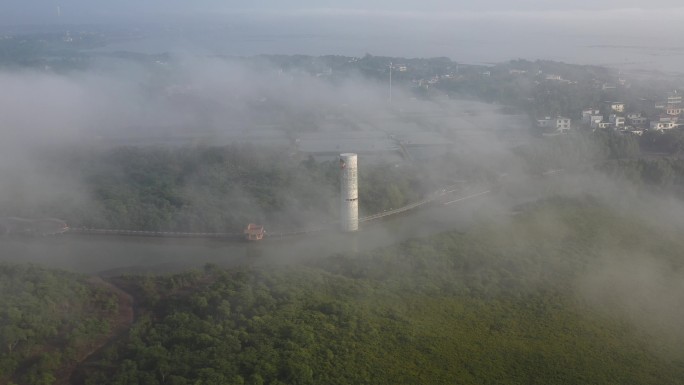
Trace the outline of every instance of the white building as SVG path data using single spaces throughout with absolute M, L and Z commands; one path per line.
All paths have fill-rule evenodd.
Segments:
M 582 112 L 582 120 L 583 124 L 590 125 L 590 124 L 594 117 L 599 115 L 600 111 L 597 109 L 591 108 L 587 108 L 589 109 L 584 109 Z
M 625 118 L 612 113 L 609 117 L 609 122 L 613 124 L 616 129 L 620 128 L 625 126 Z
M 661 123 L 677 123 L 678 121 L 678 116 L 668 115 L 660 115 L 657 121 Z
M 676 90 L 668 93 L 665 100 L 661 101 L 655 102 L 655 109 L 668 109 L 672 107 L 676 108 L 682 106 L 682 94 L 679 94 Z
M 571 120 L 572 119 L 559 116 L 559 117 L 556 118 L 556 128 L 562 130 L 570 129 L 571 127 Z
M 666 110 L 666 114 L 674 116 L 677 116 L 681 114 L 684 110 L 681 105 L 675 104 L 671 104 L 673 105 L 668 104 L 668 105 L 665 110 Z
M 554 118 L 546 117 L 542 119 L 537 119 L 537 126 L 541 128 L 554 128 L 560 131 L 565 131 L 571 128 L 571 119 L 559 116 Z
M 611 111 L 622 113 L 625 109 L 625 107 L 624 103 L 616 102 L 608 102 L 608 105 Z
M 589 124 L 591 128 L 595 129 L 599 127 L 599 124 L 603 123 L 603 116 L 599 115 L 595 115 L 597 116 L 591 116 L 590 124 Z
M 668 93 L 666 102 L 668 106 L 671 105 L 680 105 L 682 102 L 682 94 L 679 94 L 677 90 Z
M 628 120 L 631 125 L 636 126 L 642 126 L 646 124 L 648 120 L 647 118 L 640 116 L 637 116 L 633 117 L 628 117 Z
M 672 129 L 677 127 L 677 124 L 673 122 L 669 122 L 651 121 L 650 124 L 650 129 L 659 131 Z

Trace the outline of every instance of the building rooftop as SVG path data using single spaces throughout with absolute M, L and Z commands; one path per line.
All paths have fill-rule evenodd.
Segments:
M 259 240 L 263 239 L 265 233 L 263 225 L 259 225 L 250 223 L 244 231 L 245 237 L 246 235 L 247 240 Z

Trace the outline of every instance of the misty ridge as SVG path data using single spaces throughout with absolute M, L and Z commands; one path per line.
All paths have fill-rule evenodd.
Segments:
M 458 209 L 434 214 L 435 227 L 427 240 L 395 233 L 392 225 L 377 224 L 390 249 L 372 250 L 346 256 L 293 258 L 270 267 L 270 259 L 254 265 L 268 271 L 246 285 L 275 287 L 280 266 L 289 280 L 291 266 L 305 265 L 304 270 L 319 267 L 336 276 L 329 281 L 373 278 L 400 292 L 404 284 L 423 294 L 438 295 L 440 284 L 461 296 L 466 292 L 488 300 L 504 294 L 487 287 L 488 271 L 519 272 L 510 279 L 521 303 L 532 292 L 548 290 L 586 305 L 602 317 L 621 320 L 640 334 L 655 337 L 648 349 L 672 358 L 681 356 L 684 293 L 680 238 L 684 225 L 684 208 L 674 175 L 668 184 L 638 185 L 619 173 L 623 158 L 611 159 L 609 148 L 633 145 L 620 138 L 592 136 L 543 138 L 529 134 L 530 117 L 462 95 L 436 91 L 424 97 L 398 82 L 393 89 L 390 105 L 387 80 L 354 72 L 337 76 L 327 67 L 316 73 L 283 68 L 264 58 L 201 58 L 189 55 L 158 62 L 104 61 L 87 70 L 61 73 L 32 70 L 3 70 L 0 75 L 0 216 L 57 217 L 74 226 L 166 231 L 240 232 L 247 223 L 256 222 L 278 229 L 298 229 L 320 223 L 334 223 L 339 215 L 339 165 L 334 152 L 381 149 L 387 138 L 402 137 L 409 142 L 423 136 L 446 143 L 446 150 L 409 161 L 393 155 L 360 157 L 360 203 L 364 214 L 373 214 L 412 203 L 446 185 L 461 183 L 464 195 L 487 188 L 492 191 L 474 211 L 472 229 L 438 237 L 452 223 L 442 218 L 463 215 Z M 436 244 L 452 242 L 474 248 L 461 273 L 454 262 L 438 252 L 459 249 Z M 306 145 L 319 145 L 323 150 L 302 155 L 297 152 Z M 363 303 L 363 293 L 347 298 L 352 303 Z M 145 287 L 170 285 L 163 277 Z M 473 281 L 478 289 L 462 289 L 459 285 Z M 144 294 L 156 307 L 155 292 Z M 26 244 L 46 241 L 25 239 Z
M 186 132 L 203 131 L 238 131 L 272 117 L 272 124 L 278 120 L 278 116 L 267 115 L 284 111 L 296 115 L 313 115 L 353 108 L 358 112 L 370 112 L 379 101 L 378 89 L 359 80 L 349 79 L 343 84 L 331 86 L 303 74 L 283 74 L 275 68 L 254 68 L 235 60 L 205 59 L 187 58 L 173 64 L 157 63 L 144 67 L 131 61 L 82 72 L 78 71 L 62 75 L 27 71 L 3 72 L 3 101 L 7 107 L 2 123 L 15 129 L 11 132 L 17 141 L 23 139 L 29 144 L 37 142 L 43 137 L 45 141 L 87 140 L 97 135 L 145 135 L 136 130 L 151 127 L 182 127 Z M 28 119 L 24 113 L 35 110 L 44 116 L 45 121 Z M 22 137 L 19 132 L 33 130 L 24 134 L 35 138 Z
M 383 152 L 389 137 L 429 133 L 446 142 L 459 136 L 455 122 L 441 128 L 450 110 L 467 117 L 460 122 L 470 129 L 458 145 L 475 163 L 476 154 L 496 155 L 491 163 L 501 162 L 498 154 L 505 154 L 505 147 L 497 142 L 489 128 L 478 132 L 480 126 L 496 125 L 507 117 L 487 113 L 487 105 L 467 100 L 434 102 L 416 99 L 395 84 L 392 106 L 388 102 L 387 85 L 356 72 L 326 79 L 295 68 L 285 71 L 264 59 L 203 59 L 187 56 L 167 62 L 138 63 L 130 61 L 98 63 L 90 70 L 58 74 L 35 71 L 4 71 L 1 76 L 4 87 L 2 124 L 5 140 L 2 144 L 2 212 L 8 216 L 60 216 L 79 226 L 103 226 L 107 223 L 82 216 L 85 211 L 102 212 L 102 195 L 95 200 L 93 188 L 115 187 L 118 175 L 140 171 L 162 176 L 159 183 L 170 183 L 183 191 L 174 191 L 175 197 L 200 205 L 208 200 L 222 203 L 221 212 L 248 207 L 240 221 L 261 220 L 275 207 L 256 203 L 255 183 L 271 183 L 265 180 L 219 186 L 240 175 L 249 180 L 250 173 L 283 186 L 279 196 L 260 197 L 278 201 L 279 208 L 297 210 L 284 213 L 278 223 L 291 222 L 297 228 L 324 215 L 326 221 L 336 218 L 336 177 L 333 163 L 308 162 L 308 169 L 299 163 L 308 157 L 291 153 L 297 145 L 312 147 L 313 153 L 355 151 L 357 146 Z M 394 195 L 409 194 L 383 204 L 385 191 L 378 192 L 368 214 L 413 202 L 445 181 L 445 175 L 476 173 L 444 163 L 444 173 L 431 167 L 403 165 L 414 171 L 401 182 L 405 185 Z M 395 177 L 403 177 L 398 168 L 372 161 L 363 173 L 376 174 L 384 167 Z M 202 231 L 226 231 L 226 224 L 200 224 Z M 108 226 L 140 228 L 143 218 L 134 223 L 118 220 Z M 236 169 L 224 172 L 215 168 L 234 160 Z M 170 229 L 162 222 L 145 225 L 143 229 Z M 233 156 L 208 147 L 228 145 Z M 173 230 L 192 230 L 191 222 Z M 195 162 L 195 169 L 182 169 L 189 162 Z M 233 230 L 243 225 L 233 222 L 227 226 Z M 433 122 L 421 115 L 442 119 Z M 430 125 L 424 130 L 419 126 L 425 122 Z M 334 142 L 343 137 L 342 147 Z M 321 68 L 327 75 L 332 70 Z
M 152 138 L 164 139 L 167 135 L 187 139 L 184 145 L 195 143 L 211 145 L 214 137 L 226 134 L 229 139 L 219 138 L 229 145 L 231 133 L 237 139 L 263 127 L 276 126 L 278 130 L 265 130 L 264 140 L 268 142 L 268 135 L 276 131 L 276 140 L 284 140 L 285 144 L 300 131 L 313 129 L 312 122 L 324 114 L 351 110 L 368 114 L 379 101 L 373 87 L 354 80 L 333 87 L 308 76 L 293 74 L 282 74 L 271 68 L 260 71 L 236 62 L 217 60 L 200 61 L 189 59 L 170 69 L 161 64 L 154 68 L 141 68 L 129 63 L 110 70 L 97 70 L 60 75 L 21 71 L 2 74 L 3 94 L 2 126 L 4 139 L 2 144 L 3 170 L 3 197 L 20 197 L 29 205 L 53 199 L 57 201 L 76 201 L 86 206 L 90 200 L 81 180 L 69 179 L 68 170 L 38 170 L 37 160 L 58 149 L 113 147 L 118 138 L 137 140 Z M 250 154 L 256 160 L 260 154 Z M 11 205 L 3 205 L 6 211 Z
M 391 205 L 405 204 L 417 200 L 446 178 L 465 177 L 490 183 L 506 172 L 507 191 L 529 188 L 523 176 L 526 171 L 538 172 L 601 156 L 599 147 L 590 141 L 579 155 L 571 148 L 558 151 L 531 137 L 532 163 L 497 138 L 492 129 L 505 120 L 492 109 L 488 111 L 468 100 L 416 100 L 399 85 L 393 89 L 394 104 L 389 105 L 387 83 L 358 74 L 331 80 L 293 69 L 286 72 L 264 59 L 205 59 L 187 56 L 164 62 L 142 64 L 129 61 L 103 63 L 89 70 L 58 74 L 33 71 L 4 71 L 2 75 L 3 128 L 1 193 L 4 216 L 51 216 L 82 221 L 81 226 L 142 226 L 146 229 L 220 231 L 238 230 L 248 221 L 271 219 L 282 226 L 304 227 L 323 218 L 328 222 L 337 216 L 336 164 L 310 169 L 300 167 L 280 177 L 273 170 L 299 166 L 288 153 L 287 146 L 308 132 L 360 131 L 379 128 L 394 133 L 396 124 L 408 125 L 408 129 L 444 132 L 458 145 L 458 155 L 406 172 L 413 173 L 399 193 L 408 194 Z M 559 176 L 547 189 L 563 196 L 592 195 L 621 211 L 636 213 L 656 226 L 681 228 L 679 200 L 650 196 L 645 192 L 595 174 Z M 141 215 L 123 202 L 118 203 L 119 217 L 108 223 L 90 212 L 112 217 L 111 207 L 102 208 L 103 200 L 86 180 L 103 179 L 96 173 L 110 173 L 111 181 L 101 181 L 97 188 L 130 189 L 120 174 L 143 171 L 183 181 L 160 181 L 172 185 L 175 196 L 162 198 L 181 200 L 194 209 L 177 222 L 177 228 L 168 228 L 168 214 L 161 209 L 149 211 L 161 217 L 125 221 L 120 218 Z M 434 115 L 460 109 L 478 124 L 479 134 L 458 131 L 459 127 L 429 127 L 404 121 L 402 113 Z M 257 196 L 254 189 L 239 183 L 235 186 L 218 185 L 257 169 L 265 172 L 259 176 L 276 179 L 249 183 L 280 183 L 286 196 Z M 231 222 L 220 216 L 211 222 L 196 218 L 212 208 L 205 202 L 213 202 L 222 212 L 240 211 Z M 117 146 L 151 139 L 149 147 L 118 149 Z M 222 141 L 231 148 L 229 156 L 208 148 Z M 196 163 L 195 168 L 172 174 L 166 167 L 182 167 L 187 162 Z M 403 177 L 391 167 L 371 166 L 397 179 Z M 163 148 L 168 137 L 182 139 L 176 147 Z M 227 173 L 218 169 L 232 162 L 245 162 Z M 379 202 L 389 199 L 381 189 L 375 199 Z M 538 191 L 524 191 L 521 195 L 534 199 Z M 259 198 L 277 200 L 276 204 L 255 201 Z M 374 202 L 378 211 L 392 206 Z M 149 150 L 158 159 L 144 159 Z M 549 162 L 541 168 L 534 168 L 540 160 Z M 146 170 L 131 170 L 126 167 L 150 167 Z M 258 144 L 260 139 L 272 145 L 264 147 Z M 146 205 L 156 205 L 160 202 L 142 201 Z M 272 211 L 283 211 L 274 219 Z M 269 143 L 269 134 L 278 140 Z M 200 154 L 191 154 L 198 145 Z
M 72 215 L 61 204 L 77 212 L 97 205 L 88 186 L 80 178 L 78 169 L 95 160 L 100 152 L 111 156 L 117 146 L 147 142 L 159 155 L 158 165 L 173 161 L 174 153 L 192 146 L 231 145 L 256 167 L 267 168 L 280 162 L 288 162 L 287 145 L 309 132 L 360 131 L 377 128 L 393 133 L 400 124 L 409 130 L 446 132 L 457 146 L 459 164 L 430 164 L 420 180 L 413 181 L 414 199 L 448 175 L 453 179 L 463 175 L 486 181 L 493 181 L 504 172 L 510 181 L 526 170 L 535 173 L 588 159 L 600 158 L 602 150 L 594 143 L 580 143 L 588 147 L 577 153 L 564 148 L 559 152 L 532 138 L 530 159 L 523 159 L 495 135 L 496 128 L 507 121 L 493 109 L 488 109 L 467 100 L 417 100 L 397 85 L 393 91 L 394 104 L 388 104 L 388 89 L 383 79 L 365 77 L 358 73 L 329 80 L 295 69 L 285 71 L 265 59 L 203 59 L 188 55 L 171 61 L 144 64 L 127 61 L 98 63 L 91 70 L 57 74 L 34 71 L 5 71 L 0 75 L 4 89 L 0 97 L 3 103 L 2 182 L 3 211 L 7 216 L 35 212 L 37 206 L 50 207 L 62 215 Z M 556 190 L 574 194 L 592 193 L 613 204 L 628 199 L 620 208 L 634 210 L 632 199 L 642 202 L 654 201 L 633 194 L 630 187 L 615 187 L 598 175 L 600 190 L 593 180 L 570 181 Z M 327 198 L 317 206 L 333 216 L 336 206 L 335 176 L 329 175 L 315 186 L 304 170 L 296 170 L 299 185 Z M 419 118 L 416 123 L 406 122 L 405 115 L 439 115 L 460 109 L 474 129 L 459 133 L 460 127 L 434 127 L 445 122 Z M 247 205 L 257 212 L 255 218 L 264 218 L 253 196 L 237 187 L 235 205 Z M 183 175 L 188 181 L 185 187 L 190 197 L 195 193 L 192 181 L 202 175 Z M 178 149 L 161 149 L 168 137 L 180 139 Z M 58 167 L 64 152 L 71 153 L 65 168 Z M 146 151 L 132 148 L 130 156 Z M 478 164 L 475 171 L 469 170 L 474 162 Z M 302 199 L 292 195 L 284 200 Z M 196 201 L 210 197 L 201 194 Z M 678 212 L 678 208 L 660 212 Z M 270 143 L 264 148 L 259 142 Z

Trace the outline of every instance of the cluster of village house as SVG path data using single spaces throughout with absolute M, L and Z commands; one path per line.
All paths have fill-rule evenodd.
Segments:
M 640 112 L 627 112 L 624 103 L 618 102 L 604 102 L 603 108 L 587 108 L 582 111 L 581 124 L 594 130 L 599 129 L 612 129 L 620 132 L 641 135 L 647 130 L 660 132 L 678 127 L 680 117 L 684 111 L 684 107 L 682 103 L 682 94 L 675 91 L 668 93 L 666 99 L 655 103 L 654 107 L 657 113 L 647 117 Z M 555 129 L 554 133 L 567 133 L 573 126 L 570 118 L 559 116 L 554 118 L 548 117 L 537 120 L 537 126 L 547 131 Z

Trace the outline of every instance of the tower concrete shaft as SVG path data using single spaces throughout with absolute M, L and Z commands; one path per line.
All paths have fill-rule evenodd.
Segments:
M 340 154 L 341 182 L 341 227 L 343 231 L 348 232 L 357 231 L 359 226 L 358 213 L 358 181 L 357 154 L 351 153 Z

